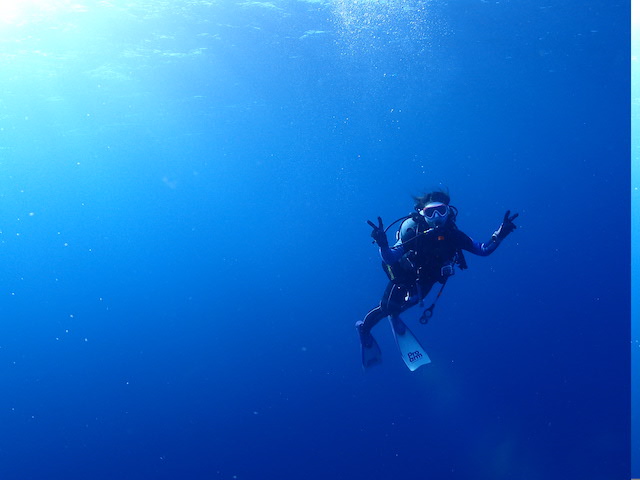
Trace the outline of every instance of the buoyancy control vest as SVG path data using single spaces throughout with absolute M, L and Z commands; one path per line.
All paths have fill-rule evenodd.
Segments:
M 396 238 L 402 242 L 405 252 L 398 262 L 392 265 L 383 263 L 383 268 L 389 279 L 394 283 L 407 286 L 413 285 L 421 279 L 431 279 L 442 283 L 450 276 L 454 274 L 455 264 L 461 269 L 466 269 L 467 265 L 462 251 L 457 245 L 456 236 L 458 231 L 454 218 L 450 218 L 445 226 L 435 229 L 429 227 L 425 220 L 421 215 L 414 213 L 405 219 L 401 224 L 396 234 Z

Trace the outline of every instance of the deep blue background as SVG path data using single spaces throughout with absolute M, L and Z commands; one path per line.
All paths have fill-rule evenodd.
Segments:
M 625 2 L 452 1 L 245 2 L 93 3 L 50 11 L 20 11 L 0 22 L 0 373 L 0 477 L 4 479 L 327 479 L 426 478 L 449 479 L 613 479 L 629 477 L 629 11 Z M 440 184 L 449 186 L 461 229 L 476 239 L 487 240 L 508 208 L 520 213 L 519 228 L 490 258 L 467 257 L 470 268 L 449 284 L 428 327 L 417 324 L 418 310 L 404 318 L 424 343 L 434 363 L 412 374 L 404 367 L 385 323 L 373 329 L 385 355 L 383 365 L 363 374 L 354 323 L 376 304 L 386 282 L 365 221 L 379 215 L 389 222 L 411 211 L 411 195 Z

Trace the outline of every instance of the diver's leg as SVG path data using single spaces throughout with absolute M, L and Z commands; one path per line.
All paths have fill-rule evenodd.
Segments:
M 356 323 L 356 327 L 360 335 L 361 342 L 363 346 L 367 346 L 372 342 L 371 329 L 382 319 L 388 316 L 398 316 L 407 302 L 408 290 L 406 287 L 398 285 L 392 282 L 389 282 L 381 298 L 380 305 L 371 310 L 365 317 L 364 320 Z
M 395 284 L 390 281 L 383 295 L 380 305 L 385 316 L 396 315 L 403 311 L 407 308 L 407 302 L 410 297 L 410 289 L 405 286 Z
M 369 346 L 372 342 L 371 330 L 379 321 L 389 315 L 390 311 L 399 312 L 404 301 L 405 291 L 402 287 L 399 287 L 392 282 L 389 282 L 383 294 L 379 305 L 368 312 L 363 320 L 356 322 L 356 328 L 360 336 L 361 343 L 365 346 Z
M 427 280 L 423 280 L 418 284 L 413 285 L 409 288 L 404 288 L 398 291 L 389 302 L 388 315 L 396 316 L 421 302 L 429 293 L 435 281 L 428 279 Z
M 392 282 L 389 282 L 383 294 L 379 305 L 368 312 L 363 321 L 357 322 L 356 327 L 360 330 L 361 329 L 366 333 L 370 332 L 373 327 L 383 318 L 393 313 L 398 313 L 403 310 L 402 306 L 406 301 L 406 288 L 397 285 Z
M 430 280 L 423 280 L 408 288 L 398 289 L 395 294 L 389 298 L 389 303 L 388 314 L 396 334 L 403 335 L 407 327 L 400 319 L 400 313 L 404 312 L 422 301 L 427 295 L 435 282 Z

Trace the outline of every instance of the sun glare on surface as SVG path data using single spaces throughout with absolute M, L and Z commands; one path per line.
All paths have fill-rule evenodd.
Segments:
M 0 0 L 0 22 L 5 23 L 14 23 L 14 22 L 18 15 L 19 7 L 19 2 L 15 1 L 15 2 L 8 0 Z
M 85 8 L 75 2 L 64 0 L 0 0 L 0 26 L 5 25 L 21 25 L 33 22 L 38 20 L 45 16 L 62 11 L 76 10 Z
M 0 0 L 0 24 L 11 25 L 18 25 L 31 22 L 34 16 L 37 16 L 41 8 L 50 8 L 47 4 L 53 3 L 48 1 L 26 0 Z

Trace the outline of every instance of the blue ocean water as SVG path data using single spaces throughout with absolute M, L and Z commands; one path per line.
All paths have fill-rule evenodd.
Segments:
M 640 295 L 637 294 L 640 283 L 640 135 L 638 134 L 640 122 L 640 64 L 638 60 L 640 56 L 640 4 L 639 0 L 633 0 L 631 6 L 631 124 L 632 128 L 631 143 L 631 225 L 632 229 L 631 236 L 632 249 L 631 254 L 631 286 L 632 290 L 631 311 L 631 336 L 632 351 L 631 360 L 632 364 L 631 379 L 632 398 L 631 427 L 631 443 L 632 447 L 631 468 L 633 477 L 640 477 L 640 410 L 636 407 L 640 402 Z
M 0 378 L 0 479 L 467 479 L 624 479 L 630 475 L 629 6 L 624 2 L 363 0 L 243 2 L 194 0 L 69 2 L 41 0 L 0 6 Z M 354 323 L 377 303 L 386 283 L 366 220 L 380 216 L 388 223 L 412 210 L 411 196 L 440 185 L 449 188 L 460 228 L 475 239 L 487 240 L 508 208 L 519 213 L 518 228 L 488 259 L 466 255 L 470 268 L 450 281 L 428 326 L 418 324 L 419 308 L 403 317 L 425 346 L 433 362 L 411 374 L 403 364 L 386 323 L 373 330 L 383 350 L 383 364 L 363 373 Z

